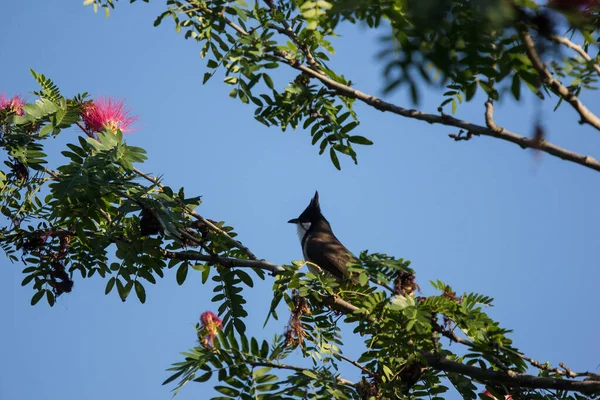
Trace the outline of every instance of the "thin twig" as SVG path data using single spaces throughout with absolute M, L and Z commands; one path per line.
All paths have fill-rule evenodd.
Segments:
M 522 29 L 520 33 L 521 37 L 526 53 L 534 68 L 538 73 L 542 82 L 549 87 L 562 98 L 570 104 L 580 115 L 581 121 L 589 124 L 600 131 L 600 119 L 583 104 L 574 93 L 562 84 L 559 80 L 555 79 L 551 72 L 545 66 L 535 48 L 535 44 L 532 37 L 526 29 Z
M 394 294 L 395 294 L 395 292 L 393 288 L 392 288 L 388 285 L 387 284 L 376 279 L 371 277 L 370 279 L 369 277 L 369 281 L 385 289 Z
M 485 112 L 485 120 L 487 127 L 491 129 L 496 132 L 501 133 L 504 129 L 500 127 L 495 123 L 494 118 L 494 110 L 493 101 L 492 99 L 488 99 L 485 104 L 486 111 Z
M 579 54 L 583 58 L 594 68 L 600 76 L 600 65 L 593 61 L 589 55 L 581 46 L 574 43 L 565 37 L 560 36 L 556 35 L 550 35 L 548 38 L 567 47 L 573 50 Z
M 370 375 L 370 376 L 375 378 L 376 374 L 356 361 L 353 360 L 343 355 L 338 353 L 336 355 L 351 364 L 360 369 L 366 374 Z
M 199 221 L 207 226 L 214 231 L 218 233 L 222 236 L 235 247 L 243 251 L 250 259 L 255 260 L 259 260 L 251 251 L 251 250 L 240 242 L 231 237 L 228 233 L 223 230 L 200 215 L 194 211 L 186 207 L 186 212 Z M 146 174 L 138 169 L 134 167 L 134 172 L 140 176 L 156 185 L 162 189 L 164 188 L 158 179 L 150 176 Z
M 282 28 L 274 24 L 268 24 L 269 27 L 276 30 L 280 33 L 285 35 L 291 39 L 305 56 L 308 63 L 312 68 L 322 73 L 320 66 L 312 54 L 309 47 L 304 43 L 302 41 L 291 28 L 287 21 L 285 19 L 281 19 Z M 277 10 L 273 0 L 264 0 L 269 7 L 272 15 L 274 17 Z

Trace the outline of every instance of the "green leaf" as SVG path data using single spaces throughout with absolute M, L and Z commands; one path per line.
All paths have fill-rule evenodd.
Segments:
M 38 303 L 45 293 L 45 290 L 41 290 L 34 294 L 31 300 L 31 304 L 32 306 Z
M 43 137 L 49 134 L 53 129 L 54 128 L 52 124 L 47 124 L 41 129 L 39 133 L 40 137 Z
M 122 282 L 118 278 L 116 282 L 117 288 L 117 290 L 122 301 L 125 302 L 127 298 L 128 297 L 132 287 L 133 286 L 132 281 L 127 282 L 124 286 Z
M 235 328 L 238 332 L 240 335 L 244 335 L 246 330 L 246 328 L 245 324 L 241 319 L 237 318 L 236 317 L 233 321 Z
M 209 380 L 212 376 L 212 371 L 209 371 L 205 373 L 194 379 L 194 382 L 205 382 Z M 165 383 L 167 383 L 166 381 Z
M 339 160 L 335 151 L 334 148 L 330 148 L 330 157 L 332 161 L 332 162 L 336 168 L 336 169 L 341 170 Z
M 177 271 L 176 276 L 176 280 L 179 285 L 182 285 L 185 281 L 187 276 L 188 270 L 188 264 L 189 263 L 185 262 L 180 265 L 180 266 Z
M 230 85 L 234 85 L 238 82 L 238 78 L 235 76 L 229 76 L 224 79 L 224 82 Z
M 363 286 L 365 286 L 369 280 L 369 278 L 367 274 L 365 273 L 361 273 L 358 277 L 360 285 Z
M 210 270 L 211 270 L 209 266 L 206 266 L 204 270 L 202 272 L 202 282 L 203 284 L 206 283 L 210 275 Z
M 347 133 L 356 127 L 359 123 L 356 121 L 352 121 L 343 127 L 340 131 L 341 134 L 345 134 Z
M 21 283 L 21 286 L 25 286 L 32 281 L 35 276 L 36 275 L 32 274 L 27 276 L 26 276 Z
M 238 276 L 243 283 L 250 287 L 253 287 L 253 283 L 252 279 L 249 274 L 248 274 L 244 271 L 238 269 L 236 270 L 235 271 L 236 275 Z
M 46 296 L 48 304 L 52 307 L 55 303 L 55 297 L 53 293 L 49 290 L 46 290 Z
M 304 369 L 303 371 L 302 369 L 302 374 L 312 379 L 316 380 L 318 379 L 316 374 L 310 370 Z
M 371 145 L 374 143 L 373 142 L 366 138 L 361 136 L 350 136 L 348 140 L 349 140 L 349 142 L 362 145 Z
M 112 290 L 114 286 L 116 279 L 117 278 L 113 277 L 108 280 L 105 290 L 105 295 L 109 294 Z
M 477 83 L 478 82 L 474 81 L 473 82 L 467 85 L 465 89 L 466 99 L 468 101 L 469 101 L 473 98 L 476 93 L 477 89 Z
M 264 73 L 262 75 L 263 79 L 267 85 L 270 89 L 274 89 L 274 84 L 271 78 L 268 74 Z
M 511 91 L 513 95 L 516 100 L 520 100 L 521 82 L 519 77 L 516 73 L 513 77 L 511 87 Z
M 146 299 L 146 294 L 145 289 L 142 284 L 138 281 L 136 280 L 134 285 L 136 293 L 138 297 L 138 298 L 142 304 L 145 303 Z
M 239 391 L 227 386 L 215 386 L 214 389 L 220 393 L 221 393 L 227 396 L 234 397 L 238 397 L 240 393 Z

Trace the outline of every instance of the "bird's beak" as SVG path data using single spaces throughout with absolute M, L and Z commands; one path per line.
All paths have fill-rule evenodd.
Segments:
M 290 220 L 289 219 L 288 223 L 298 224 L 299 223 L 299 219 L 297 218 L 295 218 Z

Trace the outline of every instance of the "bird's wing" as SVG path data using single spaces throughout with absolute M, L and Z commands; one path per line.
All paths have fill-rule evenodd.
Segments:
M 317 237 L 308 238 L 310 242 L 305 245 L 307 261 L 313 262 L 326 271 L 337 277 L 342 278 L 348 276 L 347 268 L 346 264 L 355 259 L 349 250 L 343 246 L 333 235 L 329 238 Z

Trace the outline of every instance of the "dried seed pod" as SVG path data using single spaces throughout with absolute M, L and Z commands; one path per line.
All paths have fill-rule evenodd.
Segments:
M 414 295 L 414 292 L 420 288 L 416 283 L 414 274 L 408 273 L 409 272 L 400 271 L 395 281 L 394 280 L 394 285 L 395 293 L 400 295 L 407 296 Z
M 71 292 L 74 283 L 66 271 L 64 265 L 57 261 L 51 264 L 50 277 L 54 293 L 56 297 L 60 296 L 61 294 Z
M 19 161 L 14 159 L 12 167 L 12 171 L 15 175 L 15 177 L 19 180 L 27 181 L 29 178 L 29 169 L 23 164 Z
M 378 386 L 374 380 L 369 381 L 363 376 L 361 380 L 357 385 L 357 390 L 360 396 L 361 400 L 366 400 L 374 398 L 381 398 L 381 394 L 379 392 Z

